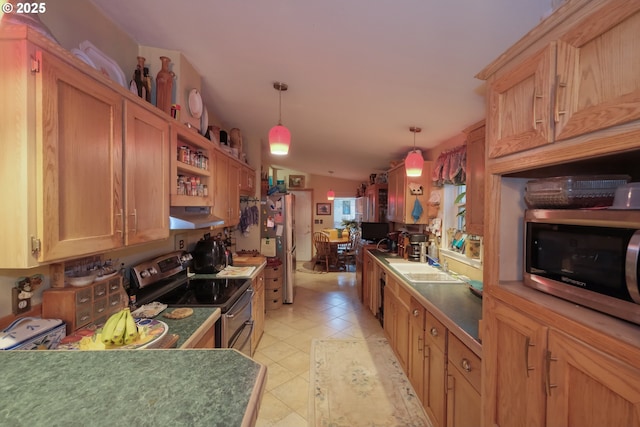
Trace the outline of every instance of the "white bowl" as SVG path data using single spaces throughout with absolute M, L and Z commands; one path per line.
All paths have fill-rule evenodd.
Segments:
M 66 275 L 66 282 L 71 285 L 76 287 L 80 287 L 89 285 L 89 284 L 93 283 L 98 275 L 98 271 L 85 271 L 83 272 L 73 273 Z
M 640 182 L 634 182 L 630 183 L 624 184 L 616 188 L 613 205 L 612 204 L 611 209 L 640 209 Z

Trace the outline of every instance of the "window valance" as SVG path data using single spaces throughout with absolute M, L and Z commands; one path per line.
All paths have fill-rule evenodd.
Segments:
M 432 180 L 435 186 L 440 186 L 447 184 L 461 185 L 466 183 L 466 145 L 462 145 L 442 152 L 437 159 L 433 169 Z

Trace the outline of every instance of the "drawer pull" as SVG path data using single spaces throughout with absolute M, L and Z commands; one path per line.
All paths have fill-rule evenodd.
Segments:
M 106 295 L 106 291 L 101 291 L 96 294 L 97 297 L 101 297 L 105 295 Z
M 88 298 L 84 297 L 86 298 L 81 298 L 79 301 L 80 304 L 83 304 L 91 300 L 89 299 L 91 298 Z
M 90 316 L 86 315 L 80 318 L 80 319 L 82 322 L 87 320 L 90 319 Z
M 418 309 L 414 309 L 412 313 L 414 317 L 418 317 L 419 315 L 419 311 Z
M 471 371 L 471 364 L 468 359 L 464 358 L 461 361 L 461 366 L 464 371 L 469 372 Z

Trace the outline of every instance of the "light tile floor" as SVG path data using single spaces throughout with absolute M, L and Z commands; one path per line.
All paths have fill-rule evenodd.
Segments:
M 311 273 L 311 263 L 299 263 L 295 276 L 294 304 L 286 304 L 276 310 L 266 310 L 265 331 L 254 355 L 254 359 L 267 365 L 267 382 L 257 421 L 257 427 L 307 427 L 307 414 L 309 402 L 309 381 L 311 341 L 315 338 L 384 338 L 384 333 L 378 321 L 359 300 L 354 272 L 320 273 Z

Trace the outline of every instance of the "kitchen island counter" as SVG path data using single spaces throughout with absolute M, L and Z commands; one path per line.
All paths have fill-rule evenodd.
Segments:
M 37 351 L 12 351 L 0 352 L 3 380 L 0 386 L 0 419 L 3 425 L 20 426 L 56 426 L 89 425 L 94 427 L 131 425 L 138 426 L 180 425 L 199 426 L 254 426 L 266 380 L 266 367 L 233 349 L 188 350 L 173 350 Z
M 167 324 L 169 333 L 178 335 L 178 340 L 176 346 L 179 348 L 187 348 L 191 347 L 202 339 L 205 334 L 212 330 L 216 321 L 220 318 L 221 314 L 220 308 L 214 307 L 191 307 L 194 311 L 191 316 L 181 319 L 169 319 L 163 316 L 164 313 L 169 312 L 180 307 L 176 306 L 170 306 L 162 313 L 155 317 L 156 320 L 159 320 Z

